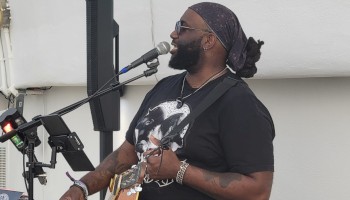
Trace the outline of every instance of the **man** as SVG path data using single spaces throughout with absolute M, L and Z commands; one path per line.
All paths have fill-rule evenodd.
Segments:
M 259 61 L 262 42 L 256 42 L 251 38 L 247 39 L 236 17 L 232 11 L 220 4 L 204 2 L 193 5 L 184 13 L 171 35 L 173 48 L 169 66 L 175 69 L 185 69 L 186 72 L 163 79 L 147 94 L 126 135 L 126 141 L 97 167 L 95 171 L 90 172 L 81 179 L 90 195 L 107 187 L 111 178 L 116 174 L 121 173 L 140 161 L 147 162 L 146 176 L 143 181 L 139 199 L 165 199 L 169 200 L 218 199 L 261 200 L 269 199 L 272 185 L 274 165 L 272 141 L 274 137 L 274 127 L 269 112 L 248 87 L 240 77 L 252 77 L 256 72 L 255 62 Z M 196 118 L 194 122 L 186 126 L 180 134 L 170 143 L 169 148 L 150 154 L 151 151 L 159 146 L 161 138 L 165 135 L 190 113 L 209 92 L 226 77 L 230 77 L 238 82 L 212 105 Z M 80 186 L 73 186 L 62 196 L 61 200 L 67 199 L 82 200 L 84 196 Z

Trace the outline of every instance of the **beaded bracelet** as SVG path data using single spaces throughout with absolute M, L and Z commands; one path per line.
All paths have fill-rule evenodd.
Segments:
M 183 161 L 181 161 L 181 163 L 179 171 L 178 172 L 177 171 L 176 182 L 182 185 L 183 183 L 183 178 L 187 168 L 189 165 L 185 160 Z

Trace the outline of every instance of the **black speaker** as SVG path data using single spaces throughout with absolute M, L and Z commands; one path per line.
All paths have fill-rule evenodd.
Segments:
M 87 92 L 89 96 L 92 95 L 108 81 L 115 76 L 115 70 L 113 64 L 113 41 L 118 34 L 118 29 L 116 29 L 117 24 L 113 19 L 113 0 L 86 0 L 87 32 Z M 120 95 L 118 90 L 113 91 L 89 102 L 95 131 L 104 131 L 102 132 L 116 131 L 120 129 Z M 112 82 L 106 85 L 107 87 L 116 82 L 118 78 L 114 78 Z M 115 52 L 115 56 L 118 57 L 118 52 Z

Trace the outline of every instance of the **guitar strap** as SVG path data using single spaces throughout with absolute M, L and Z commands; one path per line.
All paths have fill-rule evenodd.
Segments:
M 229 89 L 237 84 L 238 80 L 235 79 L 231 77 L 226 77 L 223 81 L 216 86 L 200 103 L 194 110 L 173 129 L 166 135 L 161 139 L 161 148 L 167 148 L 171 141 L 172 141 L 174 137 L 181 133 L 182 129 L 188 124 L 191 122 L 205 110 L 224 94 Z

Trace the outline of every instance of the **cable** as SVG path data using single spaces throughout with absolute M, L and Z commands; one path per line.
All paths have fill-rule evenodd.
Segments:
M 14 99 L 15 99 L 13 95 L 11 93 L 8 97 L 2 92 L 0 92 L 0 94 L 4 96 L 5 99 L 9 101 L 9 104 L 12 103 L 14 103 Z M 9 109 L 9 105 L 8 106 Z
M 13 105 L 15 101 L 15 97 L 12 93 L 8 98 L 4 97 L 8 100 L 8 108 L 10 108 L 10 106 L 12 103 Z
M 122 73 L 119 72 L 118 74 L 114 76 L 110 79 L 102 86 L 93 94 L 88 98 L 84 101 L 80 103 L 80 104 L 70 110 L 65 111 L 67 112 L 61 113 L 58 115 L 62 116 L 70 112 L 75 110 L 76 109 L 80 107 L 91 100 L 91 99 L 95 97 L 98 92 L 100 92 L 103 88 L 104 90 L 105 86 L 118 76 Z M 117 84 L 120 84 L 118 83 L 120 82 L 116 81 Z
M 150 6 L 151 22 L 151 34 L 153 46 L 155 46 L 155 39 L 154 35 L 155 31 L 154 22 L 154 16 L 153 5 L 154 5 L 152 0 L 150 0 Z M 154 76 L 157 82 L 159 82 L 159 80 L 156 73 L 155 75 L 154 73 Z
M 26 177 L 27 177 L 27 175 L 25 169 L 26 169 L 25 164 L 25 154 L 26 156 L 25 152 L 23 152 L 22 151 L 23 159 L 23 176 L 25 185 L 27 192 L 28 195 L 29 193 L 29 188 Z M 26 138 L 24 138 L 24 142 L 26 142 Z M 22 150 L 25 151 L 26 148 L 25 148 Z M 29 170 L 31 170 L 30 168 Z

